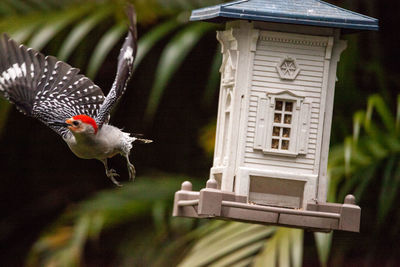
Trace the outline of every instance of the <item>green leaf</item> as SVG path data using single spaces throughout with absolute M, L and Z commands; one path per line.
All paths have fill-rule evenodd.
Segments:
M 223 266 L 236 266 L 241 265 L 243 259 L 244 260 L 253 260 L 251 259 L 253 258 L 248 256 L 253 255 L 262 249 L 262 248 L 265 244 L 265 240 L 261 240 L 245 246 L 240 249 L 239 249 L 233 253 L 231 253 L 221 259 L 214 262 L 209 265 L 210 267 Z
M 315 235 L 314 236 L 317 249 L 318 255 L 319 260 L 322 267 L 327 267 L 331 248 L 333 233 L 334 232 L 326 233 L 321 233 L 317 232 L 313 234 Z
M 38 0 L 27 0 L 33 4 L 30 5 L 35 6 L 35 10 L 38 9 L 40 9 L 44 11 L 47 11 L 51 9 L 51 6 L 49 6 L 48 1 Z
M 126 32 L 127 28 L 125 23 L 118 23 L 105 33 L 99 41 L 90 59 L 88 66 L 87 76 L 93 80 L 98 70 L 106 58 L 106 57 L 110 51 L 115 45 L 122 37 L 122 35 Z
M 60 12 L 56 14 L 52 14 L 52 15 L 46 22 L 30 41 L 28 44 L 28 47 L 31 47 L 37 50 L 41 50 L 55 35 L 72 22 L 79 17 L 83 16 L 83 15 L 88 9 L 88 5 L 81 6 L 83 7 L 73 9 L 69 9 L 63 12 Z
M 152 210 L 152 216 L 154 224 L 155 227 L 157 231 L 161 231 L 165 230 L 166 222 L 165 217 L 166 219 L 166 213 L 167 209 L 165 203 L 162 201 L 158 201 L 153 205 Z
M 397 137 L 400 133 L 400 95 L 398 95 L 397 98 L 397 104 L 396 121 L 395 125 L 396 131 L 396 135 Z
M 139 37 L 137 54 L 135 59 L 134 68 L 135 68 L 140 64 L 142 60 L 147 54 L 155 44 L 182 24 L 182 23 L 177 20 L 174 18 L 156 26 L 156 27 L 148 32 L 144 35 L 140 37 Z
M 11 37 L 18 43 L 24 43 L 31 35 L 37 28 L 39 25 L 39 23 L 33 23 L 29 25 L 28 24 L 25 28 L 12 32 L 10 32 Z
M 16 11 L 11 7 L 5 2 L 0 2 L 0 14 L 6 15 L 12 14 Z
M 372 116 L 373 110 L 376 110 L 380 117 L 386 128 L 389 132 L 394 132 L 395 126 L 395 120 L 388 107 L 383 99 L 380 95 L 373 95 L 368 99 L 367 116 L 366 127 L 368 127 L 372 119 Z
M 373 179 L 375 175 L 376 167 L 376 165 L 372 165 L 368 166 L 364 166 L 364 169 L 357 174 L 362 178 L 355 189 L 354 194 L 356 198 L 357 199 L 361 199 L 363 195 L 363 194 L 367 187 Z M 344 199 L 346 193 L 345 193 L 343 194 L 342 194 L 340 199 Z
M 278 245 L 279 247 L 279 257 L 279 266 L 282 267 L 290 267 L 290 234 L 286 235 L 283 235 L 279 241 Z
M 104 225 L 104 220 L 105 220 L 103 215 L 100 211 L 99 213 L 95 214 L 94 213 L 91 219 L 91 222 L 88 234 L 88 236 L 90 236 L 96 239 L 98 238 L 100 234 L 103 229 Z
M 277 266 L 278 245 L 279 233 L 280 228 L 275 235 L 270 238 L 266 244 L 263 251 L 258 255 L 255 258 L 253 265 L 255 267 L 262 267 L 264 266 L 273 267 Z
M 222 60 L 222 55 L 220 51 L 220 48 L 218 47 L 215 54 L 210 70 L 209 74 L 209 78 L 207 79 L 207 83 L 204 92 L 204 98 L 203 102 L 204 102 L 206 106 L 210 106 L 212 102 L 214 96 L 216 92 L 219 88 L 220 74 L 219 70 Z
M 353 143 L 351 138 L 347 137 L 344 142 L 344 162 L 345 172 L 348 176 L 350 172 L 350 170 L 351 161 L 353 148 Z
M 91 219 L 88 215 L 83 215 L 78 221 L 71 241 L 72 245 L 73 246 L 82 249 L 85 242 L 88 236 L 90 223 Z
M 286 228 L 279 228 L 268 226 L 246 224 L 230 222 L 231 223 L 223 223 L 217 230 L 209 232 L 195 244 L 191 251 L 179 265 L 180 267 L 191 266 L 248 266 L 243 263 L 249 264 L 253 262 L 252 266 L 269 266 L 300 267 L 302 263 L 303 245 L 303 230 Z
M 295 266 L 293 267 L 301 266 L 302 262 L 303 233 L 303 230 L 279 227 L 275 234 L 271 238 L 267 240 L 264 250 L 255 257 L 254 264 L 255 267 L 260 266 L 275 266 L 286 267 Z
M 50 230 L 35 243 L 29 257 L 29 262 L 37 263 L 34 266 L 51 266 L 77 266 L 82 256 L 83 248 L 88 240 L 97 238 L 101 232 L 105 231 L 116 225 L 126 224 L 133 221 L 142 219 L 151 215 L 152 208 L 160 202 L 167 203 L 172 203 L 174 192 L 180 188 L 180 184 L 185 180 L 183 177 L 160 175 L 160 177 L 147 177 L 143 176 L 134 183 L 129 183 L 117 190 L 114 188 L 101 192 L 68 210 Z M 153 247 L 151 240 L 149 240 L 147 249 Z
M 379 202 L 378 217 L 377 217 L 379 225 L 382 225 L 392 207 L 396 194 L 398 191 L 400 183 L 400 166 L 399 157 L 390 156 L 384 170 L 382 182 L 381 192 L 379 196 Z
M 304 244 L 303 243 L 304 235 L 304 231 L 300 229 L 291 229 L 291 258 L 292 266 L 295 267 L 301 267 L 303 262 L 303 248 Z
M 198 23 L 194 23 L 189 25 L 175 35 L 165 48 L 161 56 L 160 61 L 156 69 L 154 85 L 150 93 L 148 104 L 145 114 L 145 119 L 148 121 L 152 119 L 157 109 L 164 91 L 168 83 L 172 76 L 177 70 L 192 48 L 205 33 L 215 28 L 214 24 Z
M 180 267 L 189 266 L 201 266 L 215 264 L 212 266 L 234 266 L 234 262 L 236 262 L 251 256 L 260 249 L 267 238 L 274 233 L 275 229 L 274 227 L 267 227 L 260 225 L 255 225 L 232 222 L 222 224 L 217 230 L 210 232 L 196 243 L 190 252 L 179 265 Z M 224 265 L 224 263 L 229 263 L 229 265 Z
M 214 232 L 202 238 L 196 245 L 193 249 L 193 251 L 197 250 L 201 250 L 208 247 L 210 245 L 208 244 L 213 244 L 218 241 L 225 237 L 235 233 L 239 231 L 239 230 L 243 228 L 243 225 L 234 223 L 228 224 L 229 223 L 224 223 L 224 225 L 219 227 L 216 232 Z
M 101 9 L 96 12 L 76 25 L 66 38 L 63 43 L 59 51 L 58 56 L 59 60 L 67 60 L 70 55 L 73 51 L 87 34 L 101 21 L 110 14 L 112 10 L 108 7 Z
M 353 116 L 353 141 L 356 142 L 357 142 L 360 134 L 360 129 L 362 124 L 364 123 L 365 119 L 365 112 L 363 111 L 357 111 Z
M 25 13 L 29 13 L 32 9 L 32 7 L 27 4 L 26 1 L 16 0 L 4 0 L 2 1 L 8 2 L 9 5 L 13 7 L 12 8 L 18 12 Z

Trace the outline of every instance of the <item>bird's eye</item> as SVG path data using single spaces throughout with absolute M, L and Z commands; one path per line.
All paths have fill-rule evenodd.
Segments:
M 74 121 L 71 123 L 75 126 L 79 126 L 79 121 Z

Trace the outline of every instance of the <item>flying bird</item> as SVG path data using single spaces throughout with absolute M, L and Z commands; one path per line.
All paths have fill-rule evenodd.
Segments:
M 125 157 L 130 180 L 135 179 L 135 168 L 128 158 L 134 142 L 151 143 L 152 140 L 137 137 L 123 131 L 118 128 L 108 124 L 110 112 L 125 91 L 133 71 L 133 64 L 136 56 L 137 46 L 136 14 L 133 6 L 128 6 L 127 12 L 129 20 L 129 30 L 119 54 L 116 76 L 108 95 L 105 97 L 101 89 L 88 78 L 79 73 L 79 69 L 72 67 L 66 63 L 58 60 L 52 56 L 46 56 L 30 48 L 18 44 L 4 33 L 0 38 L 0 95 L 15 105 L 17 109 L 26 115 L 37 119 L 59 134 L 76 156 L 85 159 L 97 159 L 104 164 L 106 175 L 115 185 L 120 186 L 120 184 L 115 178 L 119 176 L 115 170 L 108 167 L 107 159 L 119 154 Z

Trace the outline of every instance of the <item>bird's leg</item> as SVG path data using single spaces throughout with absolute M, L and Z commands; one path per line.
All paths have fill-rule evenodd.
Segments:
M 124 154 L 123 156 L 126 158 L 128 171 L 129 173 L 129 179 L 132 181 L 134 181 L 136 175 L 136 171 L 134 166 L 129 160 L 129 154 Z
M 102 159 L 101 161 L 104 165 L 106 173 L 106 175 L 115 185 L 121 187 L 122 185 L 113 177 L 117 177 L 120 175 L 113 169 L 108 169 L 107 159 Z

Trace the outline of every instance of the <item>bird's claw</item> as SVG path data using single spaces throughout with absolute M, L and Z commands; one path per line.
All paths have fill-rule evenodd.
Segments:
M 119 177 L 119 175 L 114 169 L 110 169 L 106 171 L 106 174 L 109 179 L 117 186 L 121 187 L 122 185 L 113 177 Z
M 136 175 L 136 171 L 134 165 L 129 163 L 128 162 L 127 166 L 129 174 L 129 179 L 130 181 L 134 181 Z

